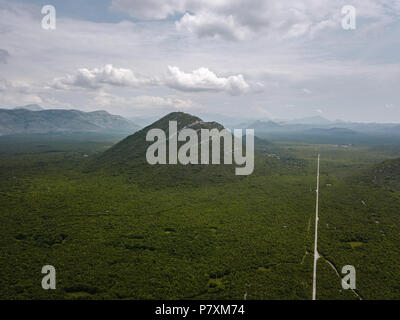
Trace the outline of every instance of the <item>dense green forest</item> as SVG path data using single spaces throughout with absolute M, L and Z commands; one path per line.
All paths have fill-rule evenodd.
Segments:
M 233 176 L 225 166 L 147 166 L 142 163 L 126 167 L 113 160 L 110 147 L 124 137 L 93 135 L 88 136 L 70 135 L 0 137 L 0 299 L 245 299 L 311 299 L 316 172 L 316 156 L 321 153 L 320 219 L 319 224 L 318 299 L 400 299 L 400 254 L 398 247 L 400 240 L 400 193 L 397 162 L 390 159 L 400 158 L 400 146 L 350 146 L 311 144 L 290 141 L 259 144 L 256 154 L 255 171 L 251 176 Z M 338 273 L 344 265 L 355 265 L 357 272 L 357 288 L 355 292 L 343 290 Z M 57 269 L 57 290 L 43 290 L 41 286 L 41 267 L 48 263 Z

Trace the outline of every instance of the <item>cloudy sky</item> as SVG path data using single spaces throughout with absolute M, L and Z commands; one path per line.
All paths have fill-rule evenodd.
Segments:
M 390 0 L 192 0 L 0 0 L 0 107 L 5 108 L 36 103 L 45 108 L 63 108 L 89 111 L 101 109 L 126 116 L 156 116 L 177 110 L 198 114 L 220 114 L 239 118 L 288 119 L 321 115 L 332 120 L 337 119 L 368 122 L 400 122 L 400 0 Z M 47 30 L 42 27 L 43 5 L 53 5 L 56 10 L 56 30 Z M 342 7 L 351 4 L 356 10 L 356 30 L 344 30 Z

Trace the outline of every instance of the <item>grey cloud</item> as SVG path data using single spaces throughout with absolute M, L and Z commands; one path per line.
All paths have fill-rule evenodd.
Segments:
M 287 0 L 283 1 L 267 0 L 184 0 L 112 0 L 112 7 L 129 14 L 134 18 L 151 20 L 152 19 L 161 20 L 177 14 L 184 15 L 176 24 L 179 31 L 187 31 L 201 37 L 218 37 L 230 40 L 243 40 L 255 35 L 264 35 L 281 39 L 304 36 L 313 37 L 322 31 L 340 29 L 341 15 L 341 8 L 348 4 L 348 0 L 340 0 L 336 1 L 326 0 L 313 1 L 305 0 Z M 357 8 L 360 17 L 382 21 L 392 21 L 400 11 L 399 5 L 394 1 L 364 0 L 355 0 L 351 3 Z
M 400 108 L 396 105 L 400 98 L 398 88 L 400 69 L 398 63 L 400 22 L 375 32 L 366 32 L 373 24 L 357 20 L 357 31 L 346 32 L 340 29 L 340 11 L 336 9 L 345 1 L 308 1 L 310 5 L 302 6 L 306 1 L 300 0 L 290 9 L 288 4 L 292 1 L 255 1 L 224 0 L 179 2 L 185 4 L 185 10 L 167 6 L 170 1 L 162 0 L 166 7 L 158 6 L 159 1 L 139 1 L 145 6 L 152 4 L 156 14 L 149 9 L 135 8 L 135 0 L 125 1 L 127 8 L 122 8 L 134 16 L 137 9 L 150 21 L 123 21 L 116 23 L 102 23 L 59 17 L 60 28 L 50 33 L 40 29 L 40 8 L 34 7 L 34 12 L 25 4 L 14 10 L 17 2 L 10 0 L 5 8 L 0 5 L 0 47 L 8 50 L 11 55 L 7 65 L 0 64 L 0 76 L 13 84 L 0 82 L 1 104 L 6 106 L 36 103 L 49 107 L 72 105 L 80 109 L 85 108 L 103 88 L 117 97 L 125 97 L 127 102 L 111 99 L 104 109 L 111 110 L 116 103 L 130 108 L 134 103 L 146 105 L 175 105 L 178 101 L 166 102 L 158 99 L 142 98 L 131 101 L 132 96 L 163 97 L 179 92 L 180 99 L 202 104 L 206 111 L 240 115 L 264 115 L 262 108 L 280 118 L 304 117 L 321 107 L 327 117 L 373 121 L 392 121 L 400 118 Z M 352 0 L 360 16 L 384 22 L 388 14 L 400 12 L 400 5 L 392 11 L 393 0 Z M 179 66 L 179 71 L 185 75 L 184 79 L 177 77 L 167 82 L 168 73 L 158 81 L 145 85 L 131 76 L 99 70 L 108 62 L 118 67 L 134 66 L 132 73 L 138 79 L 150 80 L 139 75 L 163 75 L 166 65 Z M 243 86 L 221 86 L 219 79 L 226 79 L 242 75 L 252 93 L 253 81 L 264 83 L 259 85 L 259 94 L 241 94 Z M 216 74 L 216 82 L 201 77 L 195 82 L 193 72 L 204 66 Z M 173 19 L 183 23 L 185 14 L 193 18 L 177 32 Z M 55 90 L 43 87 L 56 77 L 61 77 L 55 84 L 66 90 Z M 300 36 L 311 34 L 315 27 L 315 40 Z M 83 65 L 88 71 L 81 74 L 76 70 Z M 213 38 L 200 41 L 190 35 Z M 382 109 L 385 104 L 395 104 L 395 108 Z M 162 21 L 154 22 L 157 17 L 170 17 Z M 143 113 L 152 113 L 149 108 L 142 107 Z M 313 94 L 304 94 L 303 88 L 310 90 Z M 223 94 L 205 94 L 201 92 L 219 92 Z M 297 106 L 292 108 L 281 107 L 287 105 Z M 220 37 L 232 41 L 219 41 Z M 338 30 L 332 34 L 335 25 Z M 387 10 L 381 9 L 385 3 Z
M 3 49 L 0 49 L 0 63 L 6 64 L 10 55 L 8 51 Z
M 201 38 L 206 37 L 222 38 L 228 40 L 244 40 L 249 32 L 248 29 L 237 24 L 232 16 L 225 17 L 210 13 L 203 13 L 196 15 L 186 13 L 180 21 L 176 22 L 176 26 L 178 31 L 184 31 L 186 30 L 196 35 Z
M 136 18 L 143 19 L 164 19 L 173 14 L 180 9 L 180 4 L 184 1 L 176 0 L 163 1 L 151 0 L 142 1 L 140 0 L 113 0 L 112 3 L 111 8 L 117 10 L 128 13 L 132 16 Z

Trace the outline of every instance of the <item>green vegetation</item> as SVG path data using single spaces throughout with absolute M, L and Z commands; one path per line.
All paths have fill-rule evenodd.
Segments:
M 322 257 L 318 262 L 318 299 L 358 299 L 354 292 L 342 290 L 338 273 L 344 265 L 355 265 L 357 272 L 357 292 L 363 299 L 400 298 L 400 275 L 399 264 L 400 218 L 399 214 L 400 190 L 394 182 L 387 187 L 384 179 L 369 183 L 380 169 L 378 163 L 400 156 L 400 148 L 366 146 L 345 148 L 329 145 L 312 145 L 288 142 L 259 145 L 254 174 L 246 177 L 235 176 L 229 166 L 150 166 L 137 159 L 141 149 L 133 147 L 129 140 L 138 139 L 132 136 L 105 153 L 120 137 L 92 136 L 62 136 L 0 137 L 0 299 L 242 299 L 247 292 L 247 299 L 311 299 L 312 279 L 316 154 L 321 152 L 321 193 L 319 250 Z M 57 289 L 46 291 L 41 288 L 41 267 L 47 264 L 54 265 L 57 271 Z M 394 170 L 390 162 L 384 162 L 383 168 Z

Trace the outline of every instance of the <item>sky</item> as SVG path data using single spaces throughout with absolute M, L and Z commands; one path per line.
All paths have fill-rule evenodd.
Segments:
M 361 122 L 400 122 L 400 0 L 201 0 L 0 0 L 0 109 L 37 103 L 46 109 L 77 109 L 85 111 L 103 110 L 128 117 L 158 116 L 174 111 L 184 111 L 195 115 L 216 114 L 243 119 L 275 120 L 320 116 L 328 119 Z M 47 17 L 41 10 L 47 4 L 55 7 L 55 29 L 44 28 L 41 21 Z M 343 21 L 348 24 L 348 11 L 343 12 L 343 7 L 351 5 L 355 10 L 355 29 L 343 28 Z

